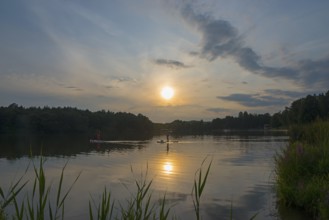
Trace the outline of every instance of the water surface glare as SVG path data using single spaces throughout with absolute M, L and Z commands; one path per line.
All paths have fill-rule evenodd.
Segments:
M 106 186 L 111 192 L 117 203 L 123 203 L 130 198 L 135 188 L 134 181 L 147 173 L 148 180 L 153 179 L 152 188 L 154 200 L 161 199 L 166 192 L 167 205 L 173 205 L 172 212 L 180 219 L 195 219 L 191 194 L 196 171 L 200 168 L 202 161 L 207 158 L 204 168 L 205 170 L 210 161 L 213 161 L 209 176 L 201 202 L 201 216 L 205 219 L 229 219 L 232 204 L 233 219 L 248 219 L 256 213 L 259 213 L 256 219 L 278 219 L 279 215 L 276 206 L 276 201 L 274 189 L 274 154 L 287 145 L 288 137 L 284 136 L 233 136 L 187 136 L 176 138 L 177 143 L 163 144 L 156 142 L 160 137 L 145 141 L 111 142 L 99 144 L 84 143 L 89 150 L 73 154 L 69 156 L 55 155 L 46 157 L 45 168 L 47 179 L 55 187 L 62 168 L 68 160 L 64 180 L 66 189 L 72 183 L 77 175 L 82 172 L 80 178 L 73 188 L 65 204 L 65 219 L 89 219 L 88 202 L 91 198 L 98 199 Z M 15 159 L 0 158 L 1 186 L 6 190 L 12 182 L 23 174 L 30 160 L 27 156 Z M 26 175 L 26 179 L 33 175 L 31 168 Z M 33 160 L 38 161 L 38 157 Z

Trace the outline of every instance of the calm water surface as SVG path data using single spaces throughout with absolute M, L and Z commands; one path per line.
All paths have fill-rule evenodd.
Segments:
M 168 204 L 173 205 L 172 211 L 179 219 L 194 219 L 193 204 L 191 194 L 195 174 L 204 159 L 207 158 L 204 169 L 212 159 L 212 165 L 203 197 L 201 201 L 201 206 L 203 219 L 229 219 L 232 204 L 234 219 L 248 219 L 256 213 L 259 213 L 256 219 L 282 219 L 276 207 L 276 201 L 274 185 L 274 155 L 287 145 L 288 136 L 245 136 L 227 135 L 225 136 L 186 136 L 175 139 L 180 142 L 167 145 L 157 143 L 157 139 L 164 139 L 164 137 L 156 137 L 151 140 L 143 141 L 117 142 L 102 144 L 91 144 L 85 141 L 66 143 L 65 148 L 84 149 L 73 153 L 63 155 L 59 152 L 47 158 L 45 165 L 47 180 L 55 186 L 62 168 L 68 160 L 64 181 L 67 187 L 81 171 L 80 177 L 67 199 L 65 215 L 66 219 L 88 219 L 88 202 L 92 196 L 96 201 L 103 191 L 105 186 L 111 191 L 117 203 L 123 203 L 130 198 L 135 189 L 134 181 L 147 173 L 147 178 L 153 181 L 152 186 L 153 196 L 155 200 L 162 198 L 165 192 Z M 26 155 L 15 159 L 6 157 L 2 153 L 2 158 L 0 158 L 1 186 L 7 189 L 14 179 L 18 179 L 24 172 L 30 160 Z M 26 175 L 26 180 L 33 174 L 31 168 Z M 57 149 L 62 149 L 59 145 Z

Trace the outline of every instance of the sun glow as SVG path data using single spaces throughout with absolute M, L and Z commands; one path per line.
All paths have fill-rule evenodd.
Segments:
M 163 165 L 163 169 L 165 173 L 170 174 L 171 174 L 173 170 L 173 166 L 172 163 L 168 162 L 167 162 Z
M 161 91 L 161 95 L 164 99 L 169 100 L 174 96 L 174 89 L 172 87 L 166 86 L 167 87 L 163 87 Z

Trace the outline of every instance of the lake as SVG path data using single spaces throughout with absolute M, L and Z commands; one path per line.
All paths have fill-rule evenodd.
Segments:
M 231 210 L 233 211 L 233 219 L 248 219 L 258 212 L 257 219 L 288 219 L 283 216 L 289 216 L 289 219 L 300 219 L 299 215 L 290 211 L 278 210 L 276 205 L 274 159 L 275 154 L 287 145 L 288 137 L 283 134 L 276 135 L 264 133 L 262 135 L 244 134 L 245 135 L 230 134 L 215 136 L 192 136 L 170 137 L 178 141 L 169 144 L 156 142 L 160 139 L 165 139 L 164 135 L 150 140 L 140 141 L 116 141 L 99 144 L 89 143 L 88 138 L 69 139 L 62 137 L 40 141 L 35 139 L 17 140 L 1 140 L 0 169 L 1 176 L 0 185 L 7 190 L 12 182 L 22 176 L 31 159 L 27 156 L 29 146 L 38 145 L 38 150 L 42 146 L 46 161 L 44 166 L 47 179 L 52 185 L 56 186 L 62 167 L 68 162 L 64 175 L 64 185 L 67 189 L 77 176 L 81 173 L 65 204 L 65 219 L 89 219 L 88 204 L 92 197 L 95 201 L 99 198 L 105 187 L 110 190 L 117 204 L 124 204 L 127 199 L 131 198 L 131 193 L 135 192 L 135 181 L 146 175 L 148 180 L 153 180 L 151 188 L 154 201 L 161 199 L 166 193 L 167 205 L 172 206 L 171 211 L 178 219 L 195 219 L 191 193 L 196 172 L 205 159 L 203 167 L 204 173 L 211 160 L 212 164 L 209 175 L 201 201 L 201 216 L 205 219 L 229 219 Z M 30 167 L 23 179 L 32 179 L 33 171 Z M 38 156 L 32 160 L 38 162 Z

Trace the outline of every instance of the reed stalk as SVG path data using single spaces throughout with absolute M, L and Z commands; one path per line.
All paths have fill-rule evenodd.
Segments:
M 207 158 L 205 158 L 202 163 L 200 168 L 197 171 L 195 175 L 193 189 L 192 187 L 192 192 L 193 202 L 195 214 L 197 220 L 200 220 L 200 207 L 201 197 L 205 187 L 206 183 L 210 170 L 211 165 L 212 163 L 212 159 L 210 162 L 207 168 L 206 172 L 204 176 L 202 176 L 202 167 L 205 162 Z
M 75 178 L 74 182 L 70 185 L 68 190 L 63 194 L 62 189 L 64 178 L 64 173 L 67 163 L 65 165 L 62 169 L 60 179 L 58 185 L 56 196 L 55 205 L 52 205 L 50 197 L 50 194 L 52 186 L 49 184 L 47 184 L 44 166 L 45 161 L 43 157 L 40 157 L 38 166 L 32 161 L 34 173 L 35 177 L 33 183 L 32 193 L 26 196 L 19 202 L 17 197 L 22 191 L 25 187 L 28 181 L 22 183 L 23 175 L 15 184 L 11 186 L 7 195 L 5 195 L 2 188 L 0 186 L 0 195 L 2 200 L 0 210 L 0 218 L 6 219 L 6 216 L 4 212 L 5 208 L 10 204 L 13 203 L 15 212 L 13 218 L 20 220 L 21 219 L 29 219 L 33 220 L 35 219 L 42 220 L 47 218 L 51 220 L 58 219 L 64 219 L 65 212 L 64 205 L 66 199 L 72 189 L 74 185 L 77 181 L 81 173 Z M 25 172 L 27 172 L 27 168 Z
M 101 199 L 100 204 L 96 205 L 96 202 L 92 199 L 93 204 L 97 211 L 97 215 L 95 219 L 94 217 L 93 210 L 90 200 L 89 203 L 89 219 L 91 220 L 98 219 L 96 220 L 101 220 L 112 219 L 114 206 L 114 200 L 112 203 L 111 193 L 107 191 L 106 186 L 101 197 Z

